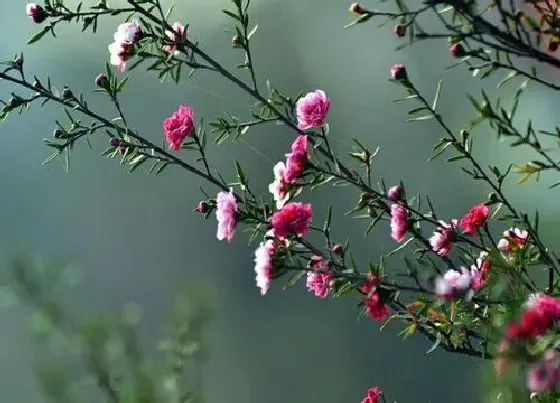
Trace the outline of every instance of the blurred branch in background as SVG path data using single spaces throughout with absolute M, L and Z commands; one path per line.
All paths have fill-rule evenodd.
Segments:
M 64 298 L 64 290 L 76 275 L 74 268 L 53 263 L 43 263 L 26 258 L 16 258 L 8 266 L 2 292 L 5 301 L 20 303 L 30 309 L 31 322 L 37 342 L 38 379 L 42 390 L 49 401 L 60 403 L 83 401 L 104 401 L 112 403 L 148 403 L 162 401 L 177 403 L 191 403 L 202 402 L 202 368 L 207 356 L 207 347 L 204 342 L 205 328 L 212 316 L 213 309 L 203 289 L 191 287 L 180 293 L 176 300 L 173 318 L 166 329 L 157 346 L 144 346 L 140 332 L 142 313 L 138 306 L 130 304 L 115 312 L 89 315 L 80 310 L 80 315 L 72 315 L 69 303 Z

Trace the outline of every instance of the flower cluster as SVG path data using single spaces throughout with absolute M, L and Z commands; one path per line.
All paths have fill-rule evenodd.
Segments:
M 546 333 L 555 321 L 560 318 L 560 299 L 542 294 L 533 295 L 526 304 L 525 309 L 521 316 L 518 320 L 511 322 L 508 326 L 506 333 L 506 337 L 511 341 L 521 341 L 538 337 Z
M 473 277 L 471 271 L 464 267 L 462 267 L 458 270 L 449 270 L 442 276 L 438 276 L 435 281 L 435 291 L 436 295 L 446 301 L 450 301 L 458 298 L 462 298 L 468 301 L 471 299 L 474 293 L 473 288 Z

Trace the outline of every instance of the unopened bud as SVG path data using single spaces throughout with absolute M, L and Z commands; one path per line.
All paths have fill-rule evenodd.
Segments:
M 338 255 L 342 255 L 344 251 L 342 245 L 338 244 L 335 244 L 332 249 L 333 253 L 334 253 Z
M 65 87 L 62 92 L 62 98 L 65 99 L 69 99 L 73 97 L 72 91 L 69 88 Z
M 235 47 L 240 47 L 243 45 L 243 41 L 242 37 L 238 35 L 234 35 L 232 38 L 232 46 Z
M 402 24 L 397 24 L 394 29 L 394 32 L 396 36 L 400 37 L 404 37 L 406 34 L 406 26 Z
M 53 137 L 56 139 L 58 139 L 62 137 L 63 133 L 64 133 L 62 129 L 57 127 L 53 131 Z
M 461 43 L 455 43 L 450 46 L 449 51 L 452 56 L 456 58 L 462 57 L 466 55 L 465 49 Z
M 97 87 L 103 88 L 107 88 L 109 81 L 107 77 L 104 73 L 99 73 L 101 74 L 98 74 L 95 80 L 95 83 Z
M 197 211 L 202 214 L 204 214 L 208 211 L 209 207 L 208 203 L 203 201 L 202 201 L 198 204 L 197 209 Z
M 349 9 L 350 12 L 356 15 L 363 15 L 369 12 L 368 11 L 368 10 L 362 5 L 358 3 L 352 3 Z
M 407 73 L 404 64 L 395 64 L 391 67 L 390 72 L 391 78 L 394 80 L 406 80 L 407 78 Z
M 114 137 L 113 136 L 110 140 L 110 146 L 115 148 L 119 146 L 120 142 L 118 138 Z
M 402 190 L 400 186 L 392 186 L 387 192 L 387 197 L 390 201 L 394 202 L 398 201 L 401 197 Z
M 43 22 L 47 17 L 48 16 L 44 8 L 41 6 L 37 4 L 33 3 L 28 3 L 26 6 L 26 13 L 33 21 L 33 22 L 38 24 Z
M 125 154 L 127 149 L 125 149 L 127 148 L 122 146 L 118 148 L 118 152 L 122 155 L 124 155 Z
M 559 46 L 559 42 L 557 38 L 553 38 L 548 42 L 548 46 L 547 47 L 549 52 L 555 52 L 557 51 Z

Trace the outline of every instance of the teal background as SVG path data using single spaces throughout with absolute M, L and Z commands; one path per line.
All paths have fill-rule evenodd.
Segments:
M 192 211 L 202 196 L 198 188 L 201 181 L 173 168 L 154 178 L 140 170 L 131 175 L 115 161 L 100 157 L 106 139 L 93 140 L 93 151 L 80 143 L 72 155 L 69 175 L 56 163 L 40 167 L 48 152 L 41 139 L 50 137 L 55 119 L 65 119 L 58 107 L 35 108 L 21 117 L 13 115 L 0 127 L 0 252 L 6 258 L 22 252 L 67 261 L 82 269 L 84 280 L 69 296 L 69 304 L 77 314 L 112 310 L 130 301 L 143 307 L 142 337 L 147 346 L 152 345 L 172 306 L 173 298 L 184 284 L 203 284 L 216 299 L 217 311 L 209 331 L 210 358 L 202 373 L 208 402 L 252 403 L 311 402 L 334 403 L 359 402 L 369 386 L 379 385 L 397 402 L 465 403 L 479 401 L 480 377 L 486 363 L 437 351 L 426 357 L 429 344 L 417 336 L 404 342 L 396 336 L 400 326 L 389 326 L 381 333 L 377 322 L 358 320 L 353 299 L 321 301 L 309 295 L 302 284 L 284 293 L 278 283 L 262 298 L 254 284 L 253 245 L 247 246 L 247 236 L 240 229 L 231 245 L 215 240 L 215 218 L 205 222 Z M 394 50 L 402 41 L 392 35 L 390 24 L 380 30 L 370 23 L 348 31 L 341 28 L 351 20 L 345 1 L 254 0 L 253 19 L 260 24 L 253 48 L 258 77 L 263 88 L 266 79 L 287 94 L 323 88 L 333 101 L 329 119 L 333 141 L 340 154 L 349 150 L 352 136 L 382 149 L 374 167 L 374 177 L 385 177 L 388 184 L 404 179 L 409 193 L 429 193 L 442 217 L 456 217 L 488 194 L 485 188 L 468 180 L 459 170 L 442 162 L 425 163 L 433 144 L 443 133 L 433 122 L 410 124 L 403 121 L 410 106 L 390 102 L 403 94 L 403 89 L 387 81 L 392 63 L 406 63 L 410 78 L 427 94 L 433 93 L 438 78 L 445 80 L 440 110 L 455 129 L 474 114 L 464 95 L 468 91 L 477 94 L 480 82 L 463 69 L 444 70 L 451 62 L 445 41 L 421 44 L 412 49 Z M 58 30 L 58 38 L 47 37 L 38 45 L 24 45 L 37 27 L 24 16 L 25 1 L 12 1 L 2 5 L 0 20 L 0 55 L 4 60 L 23 50 L 26 70 L 42 78 L 49 74 L 54 85 L 84 92 L 93 107 L 106 114 L 114 113 L 101 95 L 93 93 L 93 79 L 104 67 L 118 19 L 105 19 L 95 37 L 68 25 Z M 202 72 L 178 85 L 158 82 L 151 73 L 133 71 L 121 102 L 130 124 L 156 143 L 162 138 L 161 123 L 182 102 L 190 103 L 207 122 L 225 111 L 244 116 L 252 100 L 218 76 Z M 35 350 L 24 309 L 3 309 L 0 336 L 0 389 L 5 402 L 42 402 L 33 372 Z M 233 159 L 241 161 L 254 188 L 264 193 L 272 177 L 272 165 L 283 157 L 294 135 L 284 127 L 268 125 L 249 131 L 244 142 L 209 148 L 209 161 L 233 181 Z M 230 47 L 230 21 L 218 11 L 229 4 L 227 0 L 178 1 L 173 18 L 190 24 L 191 37 L 228 67 L 235 65 L 243 55 Z M 330 202 L 335 210 L 334 230 L 338 238 L 351 237 L 355 255 L 363 262 L 395 247 L 381 226 L 373 236 L 363 237 L 365 226 L 344 216 L 360 195 L 350 188 L 329 188 L 302 196 L 314 203 L 315 216 L 321 221 Z M 522 187 L 509 186 L 513 200 L 528 209 L 541 208 L 544 237 L 552 240 L 556 219 L 555 197 L 543 198 L 542 185 L 529 184 Z M 478 129 L 475 153 L 482 161 L 499 165 L 513 159 L 522 163 L 529 158 L 525 150 L 500 147 L 489 128 Z M 553 112 L 558 103 L 550 95 L 531 88 L 522 109 L 522 118 L 531 115 L 544 129 L 558 122 Z M 6 99 L 12 87 L 0 82 L 0 94 Z M 394 259 L 388 262 L 396 267 L 401 261 Z

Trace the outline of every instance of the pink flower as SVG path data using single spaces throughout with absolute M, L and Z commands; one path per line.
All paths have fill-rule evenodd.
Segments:
M 164 51 L 171 54 L 175 53 L 176 49 L 176 44 L 180 43 L 183 41 L 185 34 L 185 27 L 179 22 L 175 22 L 172 27 L 174 31 L 166 31 L 166 36 L 170 43 L 163 46 Z
M 488 272 L 491 266 L 491 262 L 488 258 L 488 253 L 484 251 L 480 253 L 480 257 L 476 259 L 476 262 L 471 267 L 470 273 L 471 271 L 472 282 L 471 286 L 473 290 L 477 290 L 485 286 L 488 281 Z
M 366 308 L 366 312 L 367 316 L 377 321 L 382 321 L 386 319 L 389 313 L 389 309 L 387 305 L 381 300 L 381 297 L 377 289 L 381 283 L 379 277 L 378 277 L 370 273 L 368 275 L 368 280 L 361 288 L 362 293 L 366 296 L 365 304 Z
M 442 276 L 437 277 L 435 281 L 435 294 L 446 301 L 450 301 L 457 298 L 463 298 L 468 301 L 473 297 L 473 290 L 471 289 L 472 279 L 470 271 L 466 267 L 461 267 L 459 271 L 450 269 Z
M 544 354 L 542 359 L 532 366 L 527 375 L 527 387 L 530 392 L 536 393 L 554 390 L 560 379 L 560 353 L 555 350 L 547 350 Z
M 520 319 L 509 324 L 506 331 L 507 338 L 512 341 L 525 340 L 542 336 L 551 327 L 555 320 L 560 319 L 560 299 L 541 294 L 536 294 L 530 298 Z
M 273 273 L 273 263 L 274 245 L 274 241 L 270 239 L 260 243 L 260 245 L 255 252 L 255 264 L 256 282 L 257 286 L 261 291 L 261 295 L 266 295 L 272 281 Z
M 293 183 L 302 176 L 305 165 L 310 159 L 307 149 L 307 135 L 298 135 L 291 146 L 292 153 L 286 154 L 286 169 L 284 176 L 285 181 L 289 183 Z
M 174 151 L 180 151 L 185 138 L 194 134 L 194 110 L 185 104 L 181 104 L 178 110 L 170 117 L 164 120 L 163 125 L 165 137 L 167 143 L 170 149 Z
M 26 6 L 26 13 L 33 21 L 33 22 L 38 24 L 43 22 L 47 17 L 48 16 L 44 8 L 41 6 L 37 4 L 33 3 L 28 3 Z
M 280 161 L 273 167 L 275 181 L 269 184 L 269 192 L 273 194 L 274 199 L 276 203 L 276 208 L 281 209 L 289 198 L 289 194 L 287 190 L 288 184 L 285 178 L 286 167 L 284 163 Z
M 391 67 L 390 72 L 391 78 L 394 80 L 406 80 L 407 78 L 407 73 L 404 64 L 395 64 Z
M 391 237 L 397 242 L 401 243 L 404 239 L 408 229 L 408 218 L 406 210 L 402 205 L 395 203 L 391 205 Z
M 290 235 L 295 235 L 299 237 L 303 236 L 308 232 L 312 215 L 312 208 L 311 204 L 305 204 L 297 202 L 287 203 L 281 210 L 274 213 L 271 218 L 271 222 L 274 234 L 278 238 L 283 239 Z
M 238 206 L 235 196 L 231 190 L 228 192 L 222 192 L 218 193 L 216 201 L 217 204 L 216 215 L 218 223 L 217 236 L 218 240 L 226 239 L 231 242 L 236 230 Z
M 369 389 L 368 390 L 366 395 L 364 398 L 361 403 L 380 403 L 380 398 L 382 394 L 382 390 L 378 387 L 374 387 Z
M 298 122 L 298 128 L 301 130 L 306 130 L 312 128 L 319 128 L 324 126 L 326 117 L 329 111 L 331 103 L 330 99 L 326 95 L 324 91 L 319 89 L 315 91 L 308 93 L 297 101 L 296 106 L 296 111 Z
M 318 271 L 316 272 L 308 271 L 306 285 L 309 292 L 313 292 L 315 296 L 322 298 L 326 298 L 328 295 L 332 280 L 332 274 L 328 270 L 327 262 L 323 258 L 319 256 L 311 256 L 311 269 Z
M 441 256 L 447 256 L 450 252 L 455 236 L 455 231 L 457 224 L 457 220 L 453 219 L 450 223 L 446 223 L 443 221 L 439 221 L 439 226 L 430 239 L 430 243 L 434 252 Z
M 398 186 L 392 186 L 387 192 L 387 197 L 390 201 L 395 202 L 396 202 L 400 199 L 402 191 L 401 187 L 397 185 Z
M 114 42 L 109 45 L 108 48 L 111 55 L 110 62 L 113 65 L 117 65 L 119 72 L 123 72 L 126 68 L 126 62 L 130 56 L 134 55 L 135 48 L 135 44 L 139 42 L 142 37 L 142 30 L 136 21 L 120 24 L 114 36 Z
M 505 253 L 510 254 L 519 249 L 523 249 L 526 244 L 528 237 L 528 232 L 525 230 L 521 230 L 517 228 L 510 228 L 509 230 L 504 232 L 502 237 L 498 243 L 498 249 Z
M 489 215 L 489 208 L 483 204 L 479 204 L 472 207 L 465 215 L 460 222 L 460 226 L 463 231 L 467 234 L 473 236 L 482 228 L 487 219 Z

